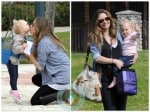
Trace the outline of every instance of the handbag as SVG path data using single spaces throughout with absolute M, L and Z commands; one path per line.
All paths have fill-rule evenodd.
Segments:
M 117 83 L 117 90 L 119 94 L 130 95 L 136 95 L 137 93 L 137 82 L 136 73 L 134 69 L 122 69 L 118 71 L 117 71 L 116 75 Z
M 82 97 L 84 97 L 89 100 L 98 102 L 102 100 L 100 89 L 101 85 L 100 80 L 100 73 L 96 72 L 94 72 L 92 68 L 87 64 L 88 61 L 89 51 L 87 51 L 86 61 L 84 67 L 84 68 L 81 72 L 77 77 L 77 78 L 73 83 L 73 88 L 74 92 Z
M 1 59 L 2 64 L 7 64 L 12 53 L 12 47 L 13 41 L 13 37 L 7 37 L 8 31 L 3 39 L 2 37 L 2 61 Z M 11 31 L 11 33 L 12 33 L 12 32 Z

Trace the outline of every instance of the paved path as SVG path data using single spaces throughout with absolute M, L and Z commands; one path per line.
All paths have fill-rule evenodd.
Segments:
M 52 104 L 54 105 L 50 104 L 45 106 L 31 106 L 30 103 L 30 99 L 34 93 L 38 88 L 39 87 L 34 86 L 31 81 L 31 77 L 35 74 L 35 68 L 33 64 L 23 64 L 19 65 L 19 72 L 18 85 L 18 89 L 22 97 L 22 103 L 20 104 L 15 103 L 11 97 L 10 98 L 9 92 L 10 88 L 9 81 L 9 75 L 7 70 L 6 65 L 1 64 L 1 94 L 2 112 L 45 112 L 43 111 L 50 112 L 57 112 L 57 111 L 61 112 L 66 111 L 63 106 L 64 105 Z M 63 32 L 70 31 L 70 27 L 55 27 L 54 30 L 54 32 Z M 2 35 L 5 35 L 6 33 L 7 32 L 2 32 Z
M 34 112 L 54 111 L 65 111 L 62 105 L 54 104 L 53 105 L 51 104 L 44 106 L 31 106 L 30 103 L 30 99 L 34 93 L 38 88 L 39 87 L 34 86 L 31 81 L 31 77 L 35 74 L 35 67 L 31 64 L 23 64 L 19 65 L 19 74 L 18 85 L 18 89 L 22 97 L 22 103 L 20 104 L 15 103 L 11 97 L 10 98 L 9 92 L 10 88 L 9 81 L 9 77 L 8 72 L 6 67 L 7 66 L 2 64 L 1 67 L 1 83 L 1 87 L 2 93 L 1 91 L 2 101 L 1 99 L 2 105 L 2 112 L 22 112 L 20 111 L 27 112 Z

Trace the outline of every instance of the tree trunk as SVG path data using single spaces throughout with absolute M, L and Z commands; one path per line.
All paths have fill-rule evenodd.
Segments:
M 52 30 L 54 31 L 55 15 L 55 10 L 56 2 L 46 2 L 45 5 L 45 16 L 49 21 L 51 25 Z

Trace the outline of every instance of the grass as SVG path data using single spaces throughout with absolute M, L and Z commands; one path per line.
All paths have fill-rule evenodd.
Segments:
M 149 77 L 148 73 L 148 61 L 149 63 L 148 56 L 148 50 L 142 50 L 144 51 L 139 51 L 139 57 L 137 61 L 132 67 L 133 68 L 136 70 L 137 78 L 138 94 L 134 96 L 129 96 L 127 102 L 127 110 L 133 111 L 138 110 L 148 110 L 149 108 L 148 101 L 149 103 L 149 96 L 148 86 L 149 82 L 148 81 Z M 83 68 L 84 62 L 85 62 L 86 54 L 84 53 L 72 53 L 72 74 L 71 79 L 72 77 L 72 83 L 76 78 L 79 73 L 80 73 Z M 103 106 L 102 103 L 90 102 L 92 101 L 85 100 L 83 106 L 81 106 L 80 110 L 103 110 Z M 92 65 L 92 59 L 90 55 L 89 63 Z
M 67 51 L 68 56 L 70 56 L 70 33 L 68 32 L 60 32 L 56 33 L 56 34 L 60 39 L 65 47 Z
M 136 63 L 131 67 L 135 69 L 137 74 L 137 78 L 138 82 L 137 81 L 138 87 L 138 94 L 134 96 L 130 96 L 128 97 L 127 106 L 127 110 L 145 110 L 145 111 L 149 109 L 148 104 L 149 100 L 148 102 L 149 96 L 148 98 L 149 93 L 148 88 L 148 78 L 149 80 L 148 73 L 148 61 L 149 63 L 148 56 L 148 52 L 147 50 L 143 50 L 138 53 L 139 55 L 139 57 Z M 83 67 L 85 60 L 86 54 L 84 53 L 73 53 L 72 51 L 71 57 L 72 69 L 71 73 L 72 72 L 71 76 L 72 82 L 76 79 L 77 75 L 80 73 L 83 68 Z M 83 106 L 81 106 L 80 110 L 103 110 L 103 106 L 102 103 L 97 103 L 86 100 L 85 99 Z M 64 45 L 67 50 L 67 53 L 69 57 L 70 55 L 70 33 L 68 32 L 58 32 L 60 33 L 56 33 L 56 34 L 62 41 Z M 93 58 L 89 57 L 89 62 L 91 66 L 92 64 L 92 59 Z M 26 60 L 22 60 L 23 63 L 27 63 L 27 61 Z

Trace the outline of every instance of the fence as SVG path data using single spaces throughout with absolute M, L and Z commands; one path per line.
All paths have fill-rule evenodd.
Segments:
M 143 49 L 148 49 L 149 47 L 149 42 L 148 44 L 149 40 L 149 29 L 148 25 L 149 27 L 149 22 L 145 20 L 143 20 L 143 23 L 142 27 L 143 25 L 142 30 L 142 36 L 143 38 L 142 43 Z
M 78 23 L 75 24 L 74 22 L 71 27 L 71 32 L 72 30 L 71 37 L 71 42 L 72 40 L 71 45 L 71 47 L 73 52 L 85 52 L 87 47 L 88 34 L 88 30 L 84 24 Z M 144 49 L 148 49 L 149 47 L 149 42 L 148 44 L 149 40 L 149 28 L 148 26 L 149 22 L 145 20 L 143 20 L 142 31 L 142 48 Z
M 72 29 L 71 38 L 71 42 L 72 40 L 71 45 L 72 51 L 77 52 L 85 52 L 86 50 L 87 43 L 88 37 L 88 30 L 84 24 L 80 23 L 81 24 L 77 23 L 78 24 L 73 23 L 72 26 L 71 31 Z

